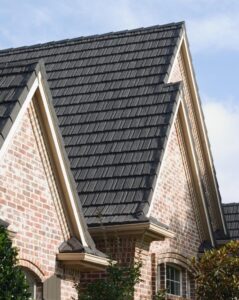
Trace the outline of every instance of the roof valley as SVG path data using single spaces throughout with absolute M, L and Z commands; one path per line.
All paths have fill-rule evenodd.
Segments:
M 0 63 L 7 63 L 24 67 L 27 63 L 36 62 L 40 58 L 44 60 L 47 75 L 59 124 L 69 158 L 86 219 L 89 225 L 95 225 L 99 223 L 99 214 L 103 223 L 139 222 L 138 216 L 142 213 L 141 219 L 145 217 L 142 209 L 149 199 L 158 166 L 167 137 L 166 132 L 169 127 L 180 89 L 180 84 L 165 84 L 165 79 L 175 55 L 183 29 L 183 23 L 174 23 L 168 25 L 102 35 L 14 49 L 0 50 Z M 11 70 L 10 64 L 0 70 L 0 83 L 2 74 Z M 14 87 L 10 84 L 3 89 Z M 3 92 L 0 85 L 0 98 Z M 2 99 L 1 105 L 6 101 Z

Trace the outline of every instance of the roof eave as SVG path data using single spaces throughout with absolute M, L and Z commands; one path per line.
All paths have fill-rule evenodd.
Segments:
M 7 150 L 10 143 L 19 126 L 19 125 L 31 102 L 36 96 L 37 104 L 41 105 L 42 109 L 40 112 L 45 114 L 45 121 L 49 134 L 51 137 L 51 150 L 54 149 L 55 156 L 54 157 L 60 165 L 59 170 L 63 173 L 62 177 L 66 186 L 66 192 L 68 195 L 70 205 L 74 211 L 72 215 L 74 219 L 76 231 L 76 236 L 80 238 L 84 247 L 95 249 L 95 245 L 88 232 L 86 223 L 85 223 L 82 211 L 80 211 L 78 195 L 73 180 L 73 175 L 70 176 L 71 172 L 69 164 L 67 161 L 65 152 L 63 150 L 64 148 L 63 143 L 52 103 L 51 94 L 47 82 L 44 64 L 41 60 L 36 66 L 26 85 L 28 91 L 26 94 L 25 88 L 19 97 L 21 104 L 21 106 L 18 112 L 16 112 L 14 121 L 12 125 L 9 129 L 3 142 L 0 148 L 0 157 L 1 159 Z
M 150 221 L 146 222 L 143 222 L 127 224 L 110 225 L 90 227 L 89 230 L 90 234 L 95 238 L 102 238 L 103 233 L 107 235 L 108 236 L 112 236 L 120 235 L 118 236 L 127 235 L 133 235 L 133 236 L 137 235 L 144 236 L 151 239 L 152 240 L 163 240 L 166 238 L 175 238 L 175 233 L 164 225 L 162 225 L 156 224 Z
M 57 253 L 56 256 L 57 260 L 61 262 L 63 265 L 68 266 L 81 271 L 103 271 L 109 266 L 111 262 L 116 263 L 115 261 L 111 261 L 110 259 L 87 253 Z

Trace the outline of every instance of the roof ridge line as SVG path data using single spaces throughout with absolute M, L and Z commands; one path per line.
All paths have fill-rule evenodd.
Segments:
M 120 30 L 118 31 L 99 34 L 82 36 L 75 38 L 65 39 L 61 39 L 61 40 L 42 43 L 35 44 L 27 46 L 15 47 L 8 48 L 0 50 L 0 54 L 2 54 L 11 52 L 20 51 L 18 50 L 34 49 L 46 46 L 55 46 L 79 42 L 83 42 L 85 40 L 100 39 L 106 37 L 111 37 L 116 36 L 123 34 L 127 34 L 158 29 L 163 31 L 164 29 L 169 28 L 174 26 L 179 28 L 185 26 L 185 21 L 180 21 L 182 22 L 174 22 L 166 24 L 149 26 L 147 27 L 141 27 L 133 29 L 127 30 Z

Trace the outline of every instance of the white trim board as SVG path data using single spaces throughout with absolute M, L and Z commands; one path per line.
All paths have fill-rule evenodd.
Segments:
M 208 231 L 212 245 L 214 246 L 214 240 L 210 221 L 204 196 L 200 179 L 198 164 L 195 153 L 194 145 L 192 140 L 192 136 L 191 132 L 184 102 L 183 98 L 181 96 L 178 102 L 178 104 L 174 117 L 171 127 L 164 153 L 162 161 L 157 178 L 155 188 L 159 185 L 161 179 L 161 175 L 163 171 L 165 164 L 166 158 L 166 154 L 170 140 L 174 127 L 175 122 L 180 108 L 182 109 L 184 121 L 186 126 L 187 135 L 189 140 L 190 145 L 190 149 L 193 157 L 193 164 L 196 172 L 197 182 L 199 189 L 200 193 L 200 197 L 202 200 L 203 208 L 206 218 Z M 154 203 L 156 200 L 155 190 L 154 190 L 149 210 L 146 217 L 150 218 L 150 217 Z
M 72 185 L 71 180 L 69 177 L 69 171 L 63 156 L 59 142 L 56 126 L 52 117 L 49 105 L 49 100 L 45 92 L 42 77 L 41 71 L 38 71 L 37 77 L 35 79 L 29 91 L 23 104 L 20 109 L 17 116 L 8 133 L 0 150 L 0 159 L 3 159 L 4 155 L 8 149 L 14 136 L 17 131 L 24 116 L 37 91 L 39 91 L 40 95 L 37 99 L 41 102 L 45 112 L 47 119 L 48 125 L 50 129 L 50 136 L 53 141 L 53 145 L 58 156 L 54 158 L 59 162 L 61 172 L 63 177 L 71 207 L 74 215 L 74 220 L 78 233 L 76 231 L 76 234 L 80 239 L 84 247 L 90 247 L 95 250 L 95 245 L 88 231 L 87 226 L 84 220 L 83 214 L 80 212 L 80 208 L 78 204 L 78 194 L 74 193 L 72 189 Z
M 38 78 L 36 78 L 33 83 L 29 92 L 14 122 L 6 138 L 5 139 L 3 144 L 0 150 L 0 161 L 7 150 L 14 135 L 19 127 L 19 126 L 24 114 L 25 114 L 30 103 L 39 85 L 38 80 Z
M 210 173 L 212 180 L 218 208 L 220 216 L 222 226 L 225 234 L 227 234 L 227 231 L 223 214 L 220 197 L 213 165 L 213 160 L 211 151 L 208 137 L 206 127 L 204 120 L 203 113 L 199 98 L 198 90 L 196 85 L 196 81 L 193 69 L 189 48 L 187 40 L 186 32 L 184 31 L 183 35 L 176 53 L 174 61 L 173 66 L 170 71 L 169 77 L 167 82 L 170 83 L 174 69 L 175 64 L 178 58 L 180 51 L 185 60 L 185 68 L 189 75 L 188 77 L 190 90 L 192 93 L 192 100 L 195 107 L 197 120 L 198 124 L 199 134 L 205 145 L 202 144 L 203 149 L 205 152 L 206 161 L 207 159 Z
M 156 181 L 155 185 L 155 189 L 158 186 L 161 178 L 161 174 L 164 168 L 166 157 L 165 159 L 167 150 L 168 149 L 169 141 L 171 138 L 174 127 L 175 121 L 178 114 L 178 112 L 181 100 L 181 95 L 180 98 L 179 97 L 177 105 L 176 107 L 171 125 L 170 131 L 168 136 L 167 139 L 166 145 L 164 150 L 163 155 L 159 169 L 159 174 L 158 172 Z M 155 195 L 155 190 L 154 188 L 153 194 L 149 208 L 148 213 L 147 211 L 146 217 L 149 218 L 151 214 L 153 207 L 155 200 L 156 202 Z
M 54 145 L 56 151 L 59 164 L 62 171 L 62 173 L 71 204 L 72 208 L 79 232 L 78 233 L 81 238 L 82 245 L 85 247 L 89 246 L 86 240 L 84 231 L 83 230 L 84 225 L 83 227 L 82 221 L 80 216 L 79 207 L 78 205 L 71 187 L 70 181 L 67 170 L 59 144 L 59 143 L 54 123 L 52 119 L 50 109 L 48 104 L 48 100 L 43 88 L 42 79 L 42 78 L 40 71 L 38 75 L 39 81 L 39 89 L 46 114 Z

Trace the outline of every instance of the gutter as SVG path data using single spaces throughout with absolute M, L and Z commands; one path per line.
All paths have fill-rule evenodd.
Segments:
M 88 227 L 88 229 L 91 235 L 95 238 L 99 237 L 99 234 L 101 234 L 105 233 L 110 235 L 111 234 L 115 234 L 116 233 L 120 235 L 126 235 L 124 234 L 135 235 L 144 234 L 149 237 L 153 240 L 163 240 L 166 238 L 175 238 L 175 233 L 167 228 L 166 226 L 156 224 L 152 222 L 144 222 L 140 223 L 136 223 L 116 225 L 98 226 L 92 227 Z
M 79 269 L 82 271 L 104 271 L 110 264 L 110 259 L 87 253 L 57 253 L 56 256 L 57 260 L 63 263 L 63 265 L 68 266 Z M 112 262 L 115 263 L 115 261 Z

